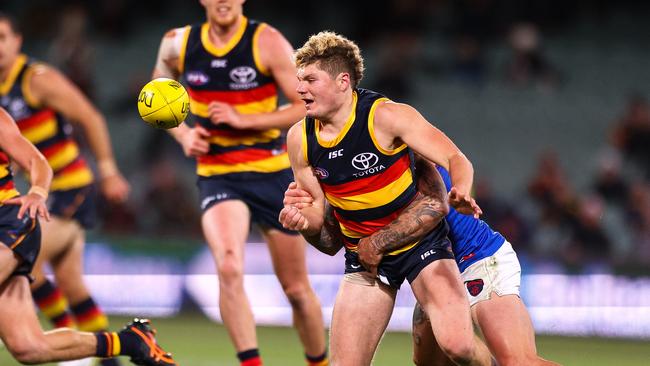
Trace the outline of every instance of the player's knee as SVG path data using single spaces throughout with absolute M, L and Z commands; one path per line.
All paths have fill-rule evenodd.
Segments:
M 309 287 L 301 283 L 297 283 L 284 286 L 283 287 L 284 292 L 289 302 L 293 308 L 300 308 L 304 307 L 308 300 L 311 292 Z
M 239 283 L 243 281 L 243 263 L 236 259 L 234 255 L 226 255 L 220 262 L 218 266 L 218 272 L 220 283 L 227 285 L 231 285 Z
M 461 365 L 465 365 L 470 364 L 474 356 L 474 346 L 472 342 L 461 342 L 455 341 L 457 342 L 447 342 L 447 344 L 440 344 L 443 351 L 455 364 Z
M 5 345 L 15 359 L 22 364 L 29 365 L 39 364 L 43 362 L 43 358 L 47 353 L 47 346 L 44 341 L 37 339 L 25 337 L 18 337 L 14 338 L 8 337 L 5 341 Z

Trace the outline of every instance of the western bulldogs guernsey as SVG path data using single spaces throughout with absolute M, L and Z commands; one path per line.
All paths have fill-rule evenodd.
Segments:
M 388 99 L 370 90 L 358 89 L 353 94 L 355 106 L 349 119 L 337 138 L 331 141 L 322 141 L 319 137 L 320 122 L 311 118 L 304 119 L 305 158 L 312 167 L 319 181 L 327 200 L 334 208 L 334 213 L 339 222 L 347 251 L 356 251 L 356 246 L 360 238 L 368 236 L 393 221 L 414 198 L 417 193 L 417 188 L 414 179 L 414 163 L 413 153 L 405 144 L 390 152 L 377 145 L 374 135 L 374 112 L 378 104 Z M 443 238 L 446 234 L 447 228 L 444 222 L 433 230 L 440 232 L 435 234 Z M 399 254 L 415 246 L 416 242 L 390 253 L 389 255 Z
M 489 225 L 480 219 L 476 219 L 469 215 L 464 215 L 459 213 L 451 206 L 449 213 L 445 218 L 449 226 L 449 238 L 452 242 L 452 246 L 456 261 L 461 273 L 474 262 L 492 256 L 502 245 L 506 239 L 499 233 L 491 229 Z M 437 166 L 437 169 L 441 176 L 445 184 L 447 192 L 451 189 L 451 179 L 449 174 L 443 167 Z
M 211 101 L 218 101 L 228 103 L 240 114 L 252 114 L 272 112 L 277 108 L 277 90 L 276 85 L 269 71 L 260 62 L 257 42 L 260 31 L 267 25 L 244 18 L 240 28 L 228 44 L 220 49 L 209 40 L 209 23 L 187 26 L 179 60 L 180 70 L 189 95 L 191 116 L 188 120 L 191 124 L 200 124 L 212 134 L 209 138 L 210 148 L 208 154 L 197 158 L 197 175 L 204 177 L 228 175 L 230 177 L 247 177 L 279 171 L 290 167 L 284 136 L 279 129 L 259 130 L 244 130 L 232 128 L 226 124 L 215 125 L 209 120 L 208 106 Z
M 93 175 L 85 160 L 80 154 L 79 147 L 72 137 L 72 127 L 57 113 L 48 107 L 37 105 L 30 94 L 29 85 L 29 80 L 38 62 L 28 59 L 26 55 L 19 55 L 7 78 L 0 86 L 0 105 L 5 108 L 15 121 L 23 136 L 33 143 L 47 159 L 54 173 L 50 191 L 65 191 L 86 186 L 93 182 Z

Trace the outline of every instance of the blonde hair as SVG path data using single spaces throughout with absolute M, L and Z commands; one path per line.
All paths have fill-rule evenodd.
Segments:
M 327 72 L 330 76 L 335 77 L 340 73 L 345 72 L 349 73 L 351 80 L 352 87 L 355 89 L 363 77 L 364 68 L 363 61 L 359 47 L 352 41 L 338 34 L 328 31 L 324 31 L 310 37 L 308 41 L 299 49 L 295 53 L 296 66 L 299 68 L 312 64 L 318 63 L 319 68 Z

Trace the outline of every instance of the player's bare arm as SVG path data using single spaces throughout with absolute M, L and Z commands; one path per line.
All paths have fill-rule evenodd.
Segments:
M 4 201 L 3 204 L 14 204 L 22 206 L 18 213 L 18 218 L 21 218 L 27 212 L 31 218 L 35 218 L 36 214 L 49 220 L 49 214 L 45 203 L 47 198 L 52 177 L 52 170 L 44 156 L 25 138 L 21 134 L 15 123 L 6 111 L 0 108 L 0 149 L 7 153 L 11 159 L 15 162 L 25 171 L 29 173 L 31 187 L 27 194 L 25 195 Z
M 70 121 L 82 127 L 86 137 L 96 159 L 101 181 L 102 193 L 110 200 L 120 202 L 126 199 L 130 189 L 128 184 L 117 168 L 111 146 L 106 122 L 103 117 L 77 87 L 73 84 L 58 71 L 45 65 L 38 65 L 33 70 L 29 83 L 31 91 L 36 103 L 50 107 L 60 113 Z
M 418 111 L 409 105 L 391 102 L 385 102 L 378 106 L 375 117 L 375 134 L 380 145 L 385 148 L 391 149 L 405 143 L 416 152 L 420 154 L 427 159 L 447 169 L 450 173 L 452 181 L 452 188 L 448 195 L 449 203 L 460 213 L 472 215 L 478 217 L 482 212 L 471 196 L 474 170 L 472 164 L 454 143 L 441 131 L 428 122 Z
M 300 99 L 296 91 L 297 82 L 296 77 L 296 70 L 293 60 L 293 48 L 283 35 L 274 28 L 267 24 L 262 24 L 259 35 L 258 44 L 260 63 L 272 76 L 279 88 L 288 100 L 288 104 L 272 112 L 266 113 L 248 114 L 244 115 L 237 113 L 233 107 L 227 103 L 215 102 L 210 103 L 209 108 L 212 121 L 216 123 L 226 123 L 236 128 L 263 130 L 274 128 L 286 129 L 305 116 L 304 104 Z
M 313 201 L 312 205 L 299 209 L 294 206 L 285 206 L 280 213 L 279 219 L 285 228 L 296 230 L 300 231 L 302 235 L 306 237 L 319 235 L 323 224 L 325 209 L 325 196 L 310 166 L 306 160 L 304 155 L 302 143 L 302 121 L 291 127 L 287 135 L 287 143 L 288 153 L 290 161 L 297 187 L 306 191 L 313 197 Z
M 183 42 L 186 36 L 189 31 L 189 27 L 170 29 L 163 37 L 160 44 L 154 69 L 152 73 L 152 79 L 163 77 L 178 80 L 181 74 L 180 67 L 180 52 L 183 46 Z M 209 150 L 209 144 L 206 138 L 210 135 L 208 131 L 199 126 L 191 129 L 186 123 L 182 123 L 176 128 L 167 130 L 182 147 L 186 156 L 191 157 L 196 157 L 206 154 Z

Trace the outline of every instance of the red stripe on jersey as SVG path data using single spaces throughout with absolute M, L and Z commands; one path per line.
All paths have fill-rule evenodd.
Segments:
M 343 197 L 354 196 L 375 191 L 388 185 L 401 177 L 405 170 L 410 169 L 410 161 L 409 154 L 405 154 L 382 173 L 365 178 L 359 179 L 349 182 L 336 185 L 329 185 L 321 183 L 323 191 L 337 197 Z
M 199 164 L 233 164 L 249 162 L 265 159 L 277 155 L 273 150 L 250 148 L 248 149 L 244 149 L 211 155 L 201 156 L 196 159 Z
M 0 191 L 4 191 L 13 189 L 15 188 L 14 181 L 11 179 L 0 186 Z M 0 178 L 5 178 L 3 177 L 2 177 Z
M 342 217 L 334 210 L 334 214 L 338 221 L 349 230 L 354 231 L 362 235 L 367 236 L 372 234 L 376 231 L 389 224 L 398 217 L 402 210 L 400 210 L 378 219 L 359 222 L 348 220 Z
M 210 136 L 234 137 L 245 137 L 258 135 L 263 133 L 264 131 L 248 129 L 236 130 L 209 129 Z
M 9 162 L 9 158 L 7 154 L 2 151 L 0 151 L 0 164 L 8 164 Z
M 269 83 L 262 86 L 252 89 L 240 91 L 208 91 L 196 90 L 189 87 L 187 89 L 191 98 L 202 103 L 209 103 L 213 101 L 217 101 L 227 103 L 232 105 L 243 104 L 263 100 L 277 94 L 277 88 L 275 83 Z
M 48 159 L 65 148 L 70 144 L 71 144 L 75 142 L 69 139 L 68 139 L 61 141 L 54 144 L 41 150 L 42 154 Z
M 60 175 L 69 173 L 82 169 L 84 169 L 88 166 L 83 158 L 77 158 L 76 160 L 68 165 L 62 169 L 56 172 L 55 175 Z
M 44 109 L 24 119 L 17 121 L 17 125 L 21 131 L 37 126 L 47 120 L 55 118 L 55 113 L 50 109 Z

